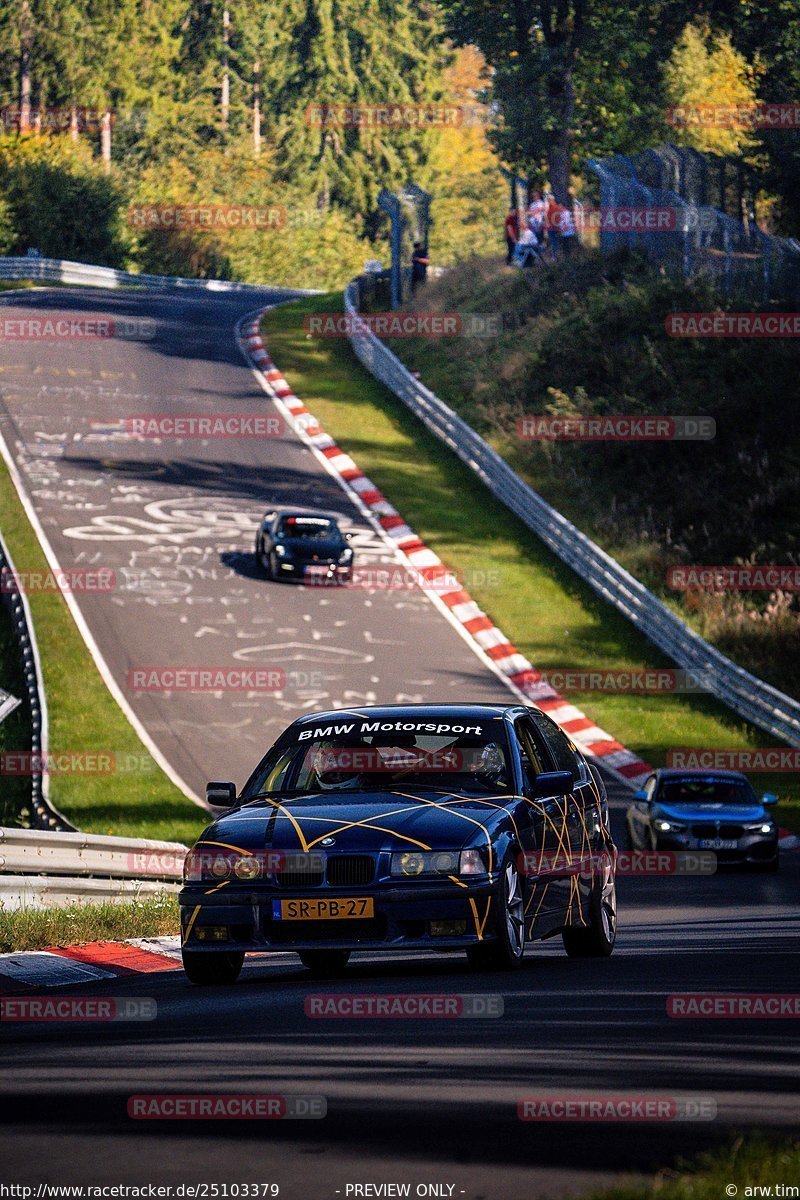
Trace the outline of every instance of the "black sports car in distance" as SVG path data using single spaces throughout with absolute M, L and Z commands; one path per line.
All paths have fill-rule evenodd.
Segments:
M 737 863 L 758 865 L 776 871 L 779 864 L 778 827 L 767 810 L 778 798 L 768 792 L 759 799 L 747 778 L 742 774 L 732 771 L 694 771 L 674 768 L 657 770 L 635 794 L 626 819 L 629 845 L 632 850 L 715 851 L 718 863 Z
M 310 582 L 348 582 L 352 576 L 354 554 L 347 535 L 343 534 L 334 517 L 299 511 L 266 512 L 256 535 L 255 552 L 257 562 L 269 579 L 292 579 Z
M 464 950 L 474 966 L 517 967 L 528 941 L 560 934 L 569 956 L 609 956 L 616 938 L 615 851 L 608 825 L 607 799 L 602 782 L 563 731 L 537 708 L 513 705 L 419 705 L 339 710 L 303 716 L 290 725 L 261 761 L 237 798 L 233 783 L 208 784 L 208 802 L 227 811 L 205 830 L 187 857 L 180 900 L 183 963 L 193 983 L 234 982 L 247 951 L 296 951 L 306 966 L 323 974 L 342 969 L 353 950 Z

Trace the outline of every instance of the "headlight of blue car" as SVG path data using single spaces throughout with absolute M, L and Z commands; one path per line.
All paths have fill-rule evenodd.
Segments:
M 405 851 L 392 854 L 391 865 L 391 876 L 396 877 L 412 878 L 460 875 L 477 875 L 486 873 L 486 866 L 481 851 L 474 849 L 459 851 Z

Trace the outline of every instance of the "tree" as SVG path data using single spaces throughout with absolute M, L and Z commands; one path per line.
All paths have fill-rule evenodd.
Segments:
M 283 80 L 275 91 L 275 102 L 281 114 L 276 127 L 281 176 L 302 183 L 315 198 L 320 209 L 338 203 L 359 218 L 374 210 L 380 186 L 397 187 L 418 174 L 431 149 L 431 134 L 413 125 L 342 122 L 341 108 L 359 106 L 363 115 L 370 106 L 434 104 L 442 95 L 441 69 L 445 64 L 440 23 L 433 10 L 412 0 L 305 0 L 303 12 L 292 28 Z
M 667 99 L 672 106 L 701 109 L 708 105 L 741 108 L 752 107 L 756 102 L 752 69 L 743 55 L 734 49 L 729 34 L 723 34 L 713 38 L 709 29 L 690 23 L 684 29 L 673 50 L 664 70 Z M 753 149 L 754 141 L 747 125 L 692 122 L 676 128 L 673 140 L 691 146 L 700 151 L 735 156 Z

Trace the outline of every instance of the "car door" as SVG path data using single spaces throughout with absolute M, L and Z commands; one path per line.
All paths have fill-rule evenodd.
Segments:
M 553 765 L 550 769 L 571 772 L 574 783 L 573 790 L 567 798 L 565 820 L 571 854 L 574 862 L 578 863 L 586 859 L 594 848 L 598 806 L 597 789 L 582 758 L 565 733 L 554 721 L 541 712 L 533 711 L 530 719 L 537 733 L 549 752 Z
M 535 918 L 541 934 L 543 919 L 555 913 L 560 922 L 570 894 L 569 876 L 571 853 L 567 827 L 568 797 L 556 796 L 530 799 L 531 784 L 538 775 L 555 770 L 550 752 L 527 717 L 515 720 L 514 728 L 523 776 L 523 794 L 529 797 L 527 807 L 531 815 L 529 846 L 525 848 L 526 912 L 531 921 Z

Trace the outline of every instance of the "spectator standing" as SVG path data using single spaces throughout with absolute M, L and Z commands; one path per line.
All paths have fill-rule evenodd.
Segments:
M 576 243 L 576 228 L 574 216 L 571 206 L 571 198 L 567 206 L 562 206 L 561 225 L 561 242 L 564 255 L 569 256 L 574 250 Z
M 411 264 L 411 287 L 412 295 L 416 293 L 418 287 L 425 283 L 429 261 L 426 250 L 422 243 L 414 242 Z
M 517 209 L 512 206 L 509 211 L 505 219 L 504 230 L 507 248 L 506 261 L 506 265 L 511 265 L 516 247 L 519 237 L 519 215 Z
M 546 222 L 548 241 L 551 248 L 553 259 L 557 259 L 560 254 L 562 224 L 564 209 L 556 200 L 551 192 L 547 197 L 546 212 Z
M 543 242 L 547 208 L 544 200 L 540 191 L 533 191 L 532 199 L 527 211 L 527 219 L 529 228 L 531 229 L 538 244 Z

